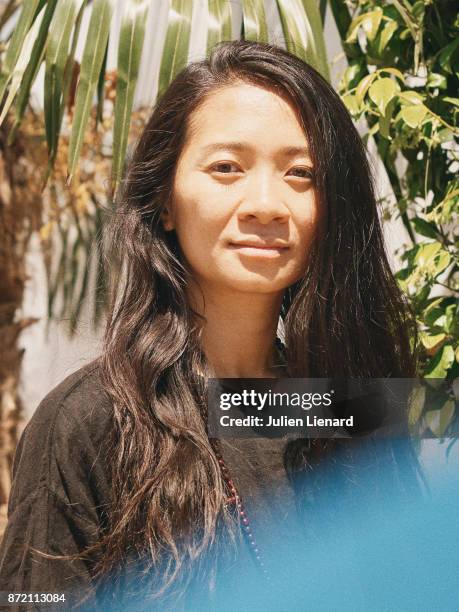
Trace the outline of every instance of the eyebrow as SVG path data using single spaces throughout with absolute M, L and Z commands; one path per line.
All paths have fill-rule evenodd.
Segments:
M 213 143 L 208 145 L 202 149 L 202 156 L 204 156 L 217 151 L 227 150 L 241 152 L 254 150 L 251 145 L 241 142 L 222 142 L 218 143 Z M 308 155 L 309 151 L 307 147 L 293 146 L 288 146 L 281 148 L 276 153 L 284 156 Z

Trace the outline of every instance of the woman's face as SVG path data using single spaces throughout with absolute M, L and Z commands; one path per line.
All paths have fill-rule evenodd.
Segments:
M 308 143 L 291 104 L 278 95 L 264 88 L 239 82 L 213 93 L 191 116 L 185 144 L 177 165 L 170 211 L 162 215 L 165 230 L 175 229 L 183 253 L 200 287 L 228 288 L 243 292 L 279 293 L 299 279 L 304 271 L 313 237 L 318 223 L 318 211 L 314 192 L 313 169 L 307 148 Z

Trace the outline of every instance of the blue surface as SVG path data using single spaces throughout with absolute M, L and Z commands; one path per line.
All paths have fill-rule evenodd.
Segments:
M 298 549 L 291 548 L 291 562 L 276 554 L 276 525 L 273 525 L 272 555 L 268 562 L 273 578 L 270 587 L 257 572 L 247 567 L 236 568 L 227 586 L 223 588 L 210 606 L 200 597 L 199 588 L 193 605 L 187 596 L 187 610 L 212 610 L 223 612 L 227 610 L 296 611 L 388 612 L 397 611 L 459 611 L 459 552 L 458 548 L 459 524 L 459 442 L 451 448 L 447 459 L 446 450 L 450 441 L 424 440 L 421 444 L 420 461 L 427 485 L 419 495 L 409 501 L 394 497 L 392 487 L 376 500 L 362 490 L 350 513 L 331 528 L 325 521 L 318 538 L 306 545 L 298 539 Z M 326 501 L 339 507 L 343 500 L 330 493 Z M 166 609 L 160 606 L 150 609 Z M 334 487 L 331 480 L 327 486 Z M 135 605 L 132 609 L 141 609 Z

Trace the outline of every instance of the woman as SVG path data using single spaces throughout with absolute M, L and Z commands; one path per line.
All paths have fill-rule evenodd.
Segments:
M 277 501 L 283 509 L 296 473 L 307 473 L 333 446 L 329 443 L 266 446 L 265 442 L 230 447 L 209 439 L 206 429 L 205 398 L 208 378 L 305 377 L 413 377 L 415 367 L 409 340 L 411 321 L 385 256 L 370 173 L 362 143 L 339 97 L 314 69 L 280 48 L 251 42 L 230 42 L 216 47 L 209 60 L 191 64 L 176 78 L 158 102 L 129 163 L 119 205 L 108 235 L 119 258 L 102 357 L 65 381 L 44 400 L 25 431 L 17 451 L 8 527 L 2 547 L 2 590 L 59 592 L 84 589 L 99 577 L 124 575 L 126 567 L 141 567 L 151 592 L 162 598 L 185 588 L 196 568 L 233 546 L 241 523 L 258 566 L 263 565 L 245 512 L 256 518 L 266 507 L 275 515 Z M 253 489 L 271 490 L 273 503 L 257 505 Z M 283 321 L 284 345 L 275 339 L 280 315 Z M 248 472 L 243 453 L 252 453 Z M 308 488 L 307 477 L 296 490 Z M 241 503 L 252 499 L 251 510 Z

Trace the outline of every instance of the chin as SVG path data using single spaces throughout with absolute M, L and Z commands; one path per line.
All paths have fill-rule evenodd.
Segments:
M 249 276 L 242 276 L 227 278 L 225 284 L 233 290 L 245 293 L 263 293 L 267 294 L 272 293 L 277 293 L 283 291 L 295 281 L 292 281 L 284 279 L 272 279 L 259 275 L 252 274 Z

